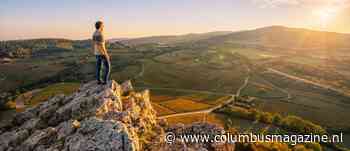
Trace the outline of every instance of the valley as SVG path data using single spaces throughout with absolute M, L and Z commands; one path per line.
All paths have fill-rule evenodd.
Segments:
M 221 125 L 227 128 L 239 127 L 243 130 L 260 131 L 264 129 L 273 131 L 281 129 L 271 122 L 261 122 L 256 119 L 243 118 L 237 113 L 257 110 L 268 119 L 279 115 L 285 117 L 296 116 L 320 126 L 329 132 L 342 132 L 348 137 L 350 133 L 350 94 L 350 69 L 348 65 L 350 57 L 345 55 L 350 49 L 349 43 L 350 35 L 346 35 L 282 27 L 268 27 L 249 31 L 209 33 L 202 35 L 189 35 L 170 37 L 154 37 L 122 40 L 117 42 L 110 42 L 108 49 L 112 58 L 112 71 L 111 78 L 119 82 L 131 80 L 136 90 L 147 89 L 151 90 L 151 102 L 159 119 L 167 119 L 170 124 L 183 123 L 192 123 L 198 121 L 205 121 Z M 77 90 L 81 84 L 94 79 L 94 67 L 95 59 L 89 47 L 89 41 L 53 40 L 43 40 L 53 46 L 40 48 L 35 47 L 37 42 L 32 40 L 33 50 L 21 54 L 18 48 L 11 56 L 4 54 L 2 58 L 11 58 L 12 62 L 0 63 L 0 86 L 2 107 L 1 120 L 6 120 L 5 116 L 11 116 L 16 109 L 9 107 L 9 103 L 22 104 L 27 108 L 61 93 L 70 94 Z M 41 90 L 23 102 L 18 102 L 18 98 L 27 92 Z M 328 41 L 317 40 L 319 35 L 328 35 Z M 350 143 L 348 139 L 341 146 L 350 147 Z M 21 42 L 10 42 L 10 44 L 22 46 Z M 303 42 L 298 42 L 301 38 L 307 39 Z M 0 50 L 14 48 L 5 47 Z

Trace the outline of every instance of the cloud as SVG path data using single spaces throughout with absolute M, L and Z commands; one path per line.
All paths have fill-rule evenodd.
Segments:
M 289 6 L 308 7 L 333 7 L 339 9 L 345 8 L 350 6 L 350 0 L 252 0 L 252 2 L 262 8 L 272 8 L 284 6 Z

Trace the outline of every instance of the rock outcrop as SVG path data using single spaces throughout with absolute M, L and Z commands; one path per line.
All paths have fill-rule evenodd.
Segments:
M 121 150 L 134 151 L 143 150 L 143 142 L 148 140 L 152 133 L 157 128 L 156 115 L 150 103 L 150 95 L 148 89 L 139 93 L 134 91 L 130 81 L 124 83 L 121 85 L 112 80 L 108 85 L 99 85 L 95 82 L 90 82 L 84 85 L 75 93 L 69 96 L 59 95 L 52 98 L 47 101 L 40 104 L 21 113 L 17 113 L 11 123 L 6 125 L 0 129 L 0 151 L 7 151 L 5 150 L 18 151 L 45 150 L 50 151 L 59 150 L 72 151 L 95 150 L 106 151 L 104 150 L 114 151 Z
M 107 85 L 99 85 L 95 82 L 90 82 L 81 86 L 79 90 L 70 96 L 58 95 L 32 108 L 27 109 L 26 111 L 17 113 L 10 123 L 0 128 L 0 151 L 102 151 L 138 151 L 142 150 L 161 151 L 220 151 L 233 151 L 234 144 L 212 143 L 208 142 L 198 143 L 192 143 L 184 142 L 178 139 L 172 143 L 165 142 L 165 135 L 170 132 L 178 136 L 182 134 L 206 134 L 213 135 L 224 133 L 224 129 L 215 125 L 204 123 L 195 123 L 191 125 L 167 125 L 166 120 L 159 120 L 157 123 L 156 114 L 151 105 L 150 98 L 150 92 L 147 90 L 140 92 L 135 92 L 129 80 L 120 85 L 113 80 Z

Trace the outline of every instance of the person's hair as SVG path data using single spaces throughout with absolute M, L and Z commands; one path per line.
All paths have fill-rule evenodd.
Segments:
M 103 23 L 102 21 L 97 21 L 95 24 L 95 28 L 98 29 L 100 29 Z

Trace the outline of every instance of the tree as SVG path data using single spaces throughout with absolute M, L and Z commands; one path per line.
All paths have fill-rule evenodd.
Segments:
M 282 120 L 282 116 L 280 114 L 276 113 L 273 115 L 272 122 L 273 123 L 277 125 L 281 125 Z

